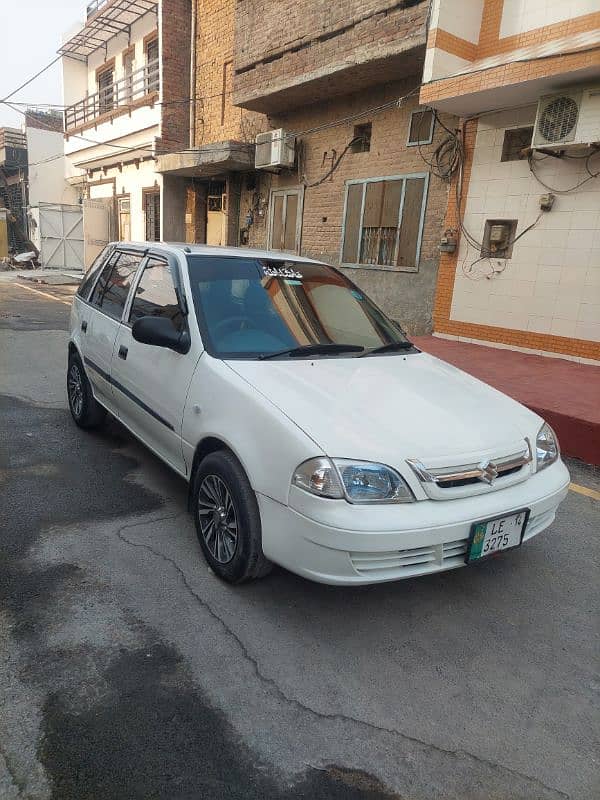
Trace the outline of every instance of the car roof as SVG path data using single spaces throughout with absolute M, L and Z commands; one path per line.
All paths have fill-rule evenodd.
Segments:
M 131 247 L 147 249 L 154 248 L 162 250 L 182 252 L 186 255 L 207 255 L 246 258 L 251 257 L 263 259 L 280 260 L 319 264 L 324 263 L 313 259 L 282 251 L 253 249 L 245 247 L 221 246 L 213 246 L 201 244 L 191 244 L 178 242 L 146 241 L 116 241 L 111 243 L 112 246 Z

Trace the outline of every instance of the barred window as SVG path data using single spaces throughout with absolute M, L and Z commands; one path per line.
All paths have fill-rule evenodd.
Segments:
M 351 181 L 347 184 L 342 251 L 342 264 L 389 268 L 407 271 L 417 271 L 419 259 L 428 183 L 428 174 L 418 174 L 388 178 L 369 179 L 362 181 Z
M 146 241 L 160 241 L 160 190 L 148 190 L 143 192 L 143 204 L 145 220 L 145 227 Z

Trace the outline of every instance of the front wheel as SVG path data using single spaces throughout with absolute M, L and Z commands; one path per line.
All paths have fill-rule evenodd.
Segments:
M 80 356 L 76 353 L 72 353 L 69 357 L 67 376 L 67 393 L 70 411 L 75 422 L 80 428 L 89 429 L 98 427 L 105 421 L 106 411 L 94 398 L 90 384 L 83 367 Z
M 260 515 L 255 495 L 243 469 L 235 457 L 227 451 L 218 451 L 205 457 L 196 469 L 192 486 L 192 498 L 197 535 L 206 560 L 214 572 L 225 581 L 236 584 L 262 577 L 271 571 L 272 565 L 264 555 L 262 549 L 262 535 Z

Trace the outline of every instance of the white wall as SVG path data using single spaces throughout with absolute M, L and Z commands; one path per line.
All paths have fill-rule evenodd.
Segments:
M 599 0 L 504 0 L 503 12 L 501 21 L 500 36 L 502 38 L 572 19 L 576 17 L 600 11 L 600 5 Z
M 77 191 L 66 182 L 66 163 L 64 155 L 64 140 L 63 133 L 39 129 L 34 127 L 27 127 L 26 132 L 29 166 L 29 206 L 36 206 L 40 203 L 50 203 L 73 204 L 78 202 L 79 196 Z
M 600 179 L 592 179 L 573 192 L 557 195 L 553 210 L 543 215 L 536 227 L 515 243 L 512 258 L 495 264 L 498 269 L 505 265 L 504 271 L 491 279 L 471 280 L 462 273 L 481 255 L 461 237 L 451 313 L 452 320 L 600 341 Z M 517 234 L 534 221 L 539 213 L 539 197 L 547 191 L 530 172 L 527 160 L 500 162 L 505 128 L 533 125 L 536 107 L 530 108 L 504 112 L 482 118 L 479 123 L 464 220 L 467 230 L 481 243 L 486 219 L 518 219 Z M 568 189 L 587 177 L 585 159 L 565 160 L 547 158 L 538 165 L 536 170 L 543 181 L 554 188 Z M 488 261 L 473 266 L 472 278 L 489 270 Z M 590 164 L 592 169 L 600 170 L 600 154 Z
M 121 172 L 117 169 L 108 169 L 106 175 L 99 176 L 96 180 L 116 179 L 114 190 L 112 183 L 102 183 L 94 185 L 94 181 L 90 181 L 89 190 L 91 199 L 110 197 L 116 192 L 116 196 L 126 194 L 130 195 L 131 221 L 131 236 L 133 241 L 143 241 L 145 237 L 145 222 L 142 201 L 143 189 L 153 187 L 157 185 L 162 188 L 162 176 L 154 171 L 154 160 L 140 163 L 139 169 L 132 165 L 125 165 Z

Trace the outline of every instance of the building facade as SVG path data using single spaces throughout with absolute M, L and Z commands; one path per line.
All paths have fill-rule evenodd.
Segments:
M 434 312 L 434 327 L 437 334 L 585 360 L 600 361 L 600 65 L 600 11 L 596 0 L 576 0 L 570 3 L 510 0 L 433 0 L 421 99 L 422 104 L 461 114 L 464 137 L 464 162 L 451 192 L 446 223 L 460 241 L 455 253 L 442 255 Z
M 87 264 L 104 243 L 111 239 L 155 240 L 181 238 L 183 209 L 178 207 L 179 197 L 164 186 L 162 175 L 155 170 L 156 158 L 162 151 L 187 147 L 189 143 L 190 0 L 94 0 L 85 11 L 85 19 L 67 34 L 61 47 L 65 112 L 65 152 L 68 163 L 68 179 L 84 193 L 84 227 Z
M 400 4 L 383 0 L 367 8 L 359 0 L 336 7 L 321 0 L 302 4 L 196 0 L 193 66 L 192 150 L 161 155 L 157 166 L 165 179 L 186 181 L 186 239 L 217 244 L 241 244 L 312 256 L 341 267 L 412 333 L 430 331 L 441 235 L 449 184 L 431 168 L 433 154 L 457 121 L 446 111 L 439 118 L 419 107 L 418 92 L 425 54 L 428 2 L 421 0 Z M 257 133 L 278 129 L 286 130 L 295 150 L 294 165 L 279 169 L 254 169 L 254 143 Z

